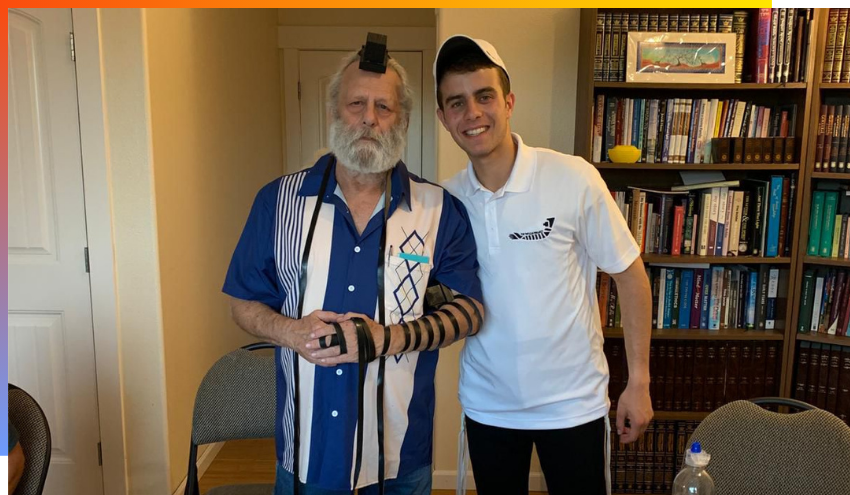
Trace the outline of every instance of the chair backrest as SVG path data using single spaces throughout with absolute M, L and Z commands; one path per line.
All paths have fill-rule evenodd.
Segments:
M 9 420 L 19 433 L 19 441 L 25 457 L 25 468 L 14 495 L 40 495 L 43 490 L 49 466 L 52 446 L 49 426 L 43 411 L 36 401 L 27 392 L 12 384 L 8 384 L 8 410 Z
M 221 358 L 209 369 L 198 390 L 194 406 L 192 440 L 197 445 L 236 439 L 261 438 L 273 437 L 275 433 L 276 398 L 274 357 L 268 354 L 255 352 L 247 349 L 239 349 L 229 353 Z
M 824 410 L 816 409 L 790 414 L 782 414 L 766 410 L 751 402 L 742 400 L 726 404 L 713 412 L 701 422 L 691 438 L 691 442 L 698 440 L 711 457 L 707 470 L 714 480 L 716 489 L 715 495 L 729 495 L 745 493 L 751 495 L 850 494 L 850 428 L 835 416 Z

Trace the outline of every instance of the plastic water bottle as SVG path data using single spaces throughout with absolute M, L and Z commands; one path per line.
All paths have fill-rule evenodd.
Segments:
M 675 478 L 673 484 L 673 495 L 714 495 L 714 483 L 712 479 L 705 469 L 709 462 L 711 455 L 703 451 L 699 442 L 694 442 L 686 453 L 685 460 L 685 465 Z

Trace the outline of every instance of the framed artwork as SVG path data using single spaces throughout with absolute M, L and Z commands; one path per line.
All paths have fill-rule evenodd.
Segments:
M 628 32 L 628 40 L 626 82 L 663 83 L 735 83 L 735 51 L 736 35 L 732 33 L 672 33 Z

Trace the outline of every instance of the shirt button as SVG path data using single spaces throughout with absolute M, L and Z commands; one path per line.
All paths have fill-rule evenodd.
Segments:
M 343 374 L 343 370 L 341 369 L 337 369 L 336 371 L 336 375 L 339 376 L 341 376 Z
M 356 246 L 354 249 L 355 254 L 356 253 L 359 253 L 361 250 L 360 246 Z
M 332 417 L 334 417 L 334 418 L 338 416 L 338 411 L 334 410 L 331 413 Z
M 349 285 L 348 287 L 348 291 L 350 292 L 354 292 L 355 288 L 353 285 Z

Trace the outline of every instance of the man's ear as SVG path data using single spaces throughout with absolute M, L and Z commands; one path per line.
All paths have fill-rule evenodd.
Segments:
M 438 107 L 436 111 L 437 116 L 439 120 L 445 129 L 448 130 L 448 127 L 446 123 L 444 113 L 442 109 Z
M 508 115 L 508 118 L 510 118 L 515 104 L 515 96 L 513 92 L 512 92 L 507 95 L 505 100 L 506 102 L 506 107 Z

